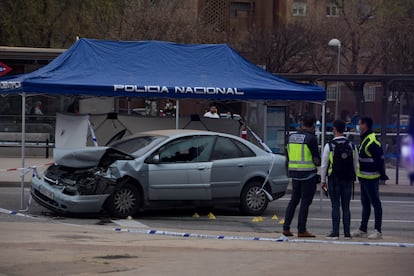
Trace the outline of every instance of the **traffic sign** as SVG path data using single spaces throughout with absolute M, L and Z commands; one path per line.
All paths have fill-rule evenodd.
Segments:
M 12 68 L 11 68 L 5 64 L 1 62 L 0 63 L 0 76 L 2 76 L 6 74 L 11 71 L 12 71 Z

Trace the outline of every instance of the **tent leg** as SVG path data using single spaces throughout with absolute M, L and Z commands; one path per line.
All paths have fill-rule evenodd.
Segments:
M 22 127 L 21 134 L 22 132 L 21 143 L 21 168 L 24 169 L 25 167 L 25 127 L 26 121 L 25 123 L 26 116 L 25 112 L 26 106 L 26 97 L 25 93 L 22 93 Z M 20 175 L 21 179 L 21 210 L 25 209 L 24 208 L 24 181 L 25 175 L 22 170 Z

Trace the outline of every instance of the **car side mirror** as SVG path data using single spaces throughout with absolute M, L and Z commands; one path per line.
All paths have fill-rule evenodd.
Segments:
M 160 157 L 157 153 L 156 155 L 150 157 L 146 159 L 146 163 L 153 164 L 159 164 L 160 162 Z

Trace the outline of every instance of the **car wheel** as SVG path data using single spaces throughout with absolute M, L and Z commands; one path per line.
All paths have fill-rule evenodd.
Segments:
M 110 197 L 108 203 L 108 211 L 114 216 L 119 218 L 123 218 L 134 215 L 138 211 L 139 205 L 140 196 L 139 191 L 134 185 L 127 183 L 116 189 Z
M 240 208 L 242 213 L 246 215 L 254 215 L 252 216 L 261 215 L 265 211 L 268 205 L 268 200 L 264 192 L 260 190 L 263 184 L 258 181 L 252 181 L 247 183 L 245 187 L 243 188 L 240 199 Z

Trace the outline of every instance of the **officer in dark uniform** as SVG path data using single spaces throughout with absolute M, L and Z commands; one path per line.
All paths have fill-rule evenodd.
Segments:
M 382 238 L 382 206 L 379 194 L 379 180 L 387 180 L 389 179 L 385 171 L 385 166 L 383 150 L 380 143 L 376 138 L 375 134 L 372 130 L 373 120 L 369 117 L 361 117 L 358 123 L 361 135 L 361 143 L 359 149 L 359 164 L 357 174 L 360 184 L 362 211 L 362 215 L 360 227 L 355 231 L 351 233 L 351 237 L 367 237 L 367 228 L 371 210 L 371 205 L 373 206 L 375 218 L 375 229 L 368 237 L 370 239 L 378 239 Z
M 290 135 L 287 148 L 288 164 L 288 169 L 289 177 L 292 178 L 292 192 L 291 199 L 288 205 L 285 216 L 285 221 L 283 227 L 283 235 L 288 236 L 294 236 L 290 230 L 290 225 L 294 216 L 295 209 L 301 201 L 298 217 L 298 237 L 315 237 L 315 235 L 307 231 L 306 226 L 309 207 L 311 205 L 316 190 L 317 180 L 317 166 L 320 166 L 321 160 L 318 145 L 317 138 L 314 133 L 314 129 L 316 120 L 313 115 L 307 114 L 302 117 L 301 122 L 302 126 L 300 130 Z

